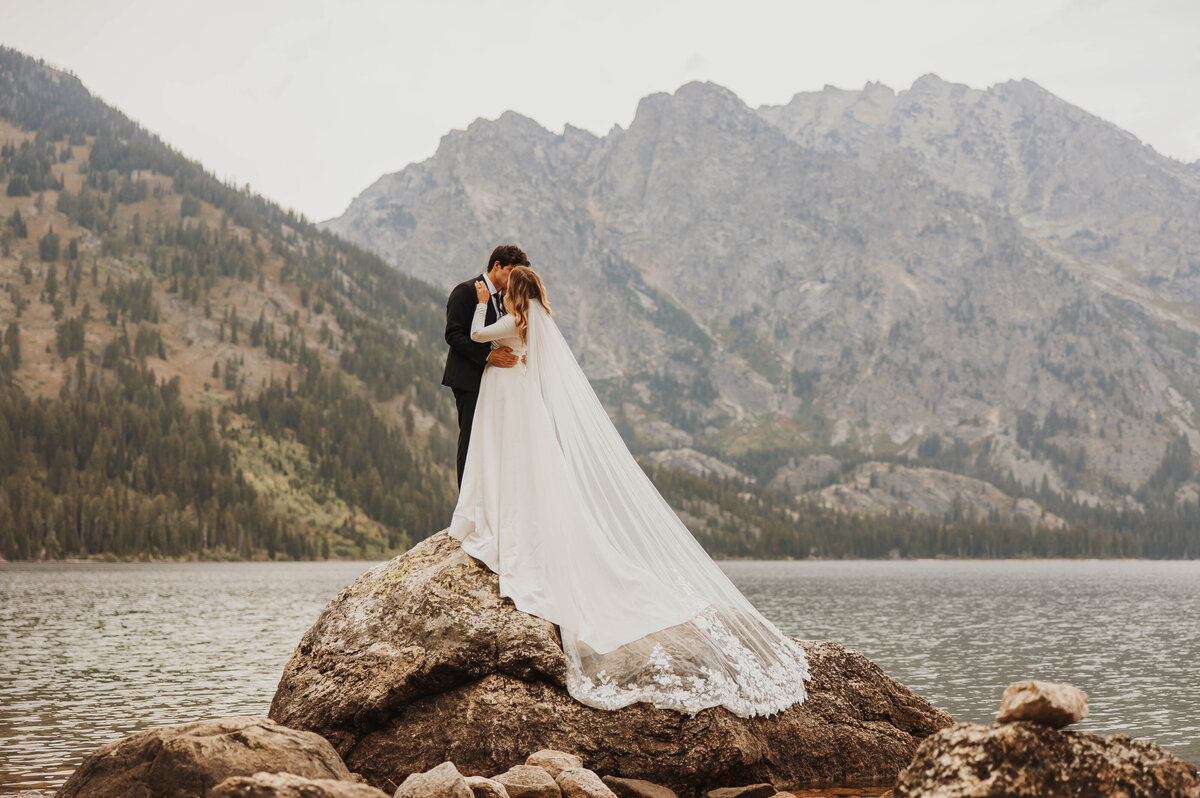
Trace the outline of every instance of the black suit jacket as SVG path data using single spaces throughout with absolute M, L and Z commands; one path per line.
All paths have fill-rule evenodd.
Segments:
M 470 339 L 470 328 L 478 302 L 474 282 L 484 279 L 482 274 L 457 285 L 451 292 L 447 303 L 445 337 L 449 350 L 441 384 L 454 388 L 478 392 L 484 367 L 491 349 L 491 342 L 476 342 Z M 497 316 L 494 303 L 488 302 L 485 324 L 492 324 Z

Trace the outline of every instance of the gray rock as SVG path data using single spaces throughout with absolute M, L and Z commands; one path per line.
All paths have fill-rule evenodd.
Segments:
M 538 766 L 524 765 L 515 765 L 505 772 L 495 776 L 494 780 L 503 785 L 511 798 L 561 798 L 560 789 L 555 780 L 546 770 Z
M 717 707 L 691 716 L 638 703 L 612 712 L 577 703 L 565 690 L 565 661 L 554 625 L 520 612 L 498 594 L 498 577 L 468 557 L 449 535 L 440 532 L 403 555 L 371 569 L 331 601 L 289 660 L 271 707 L 273 718 L 326 736 L 347 758 L 347 764 L 378 787 L 394 784 L 451 758 L 466 773 L 492 774 L 525 762 L 529 752 L 548 748 L 577 754 L 598 773 L 665 784 L 687 798 L 719 786 L 767 781 L 791 787 L 848 782 L 888 784 L 909 761 L 920 739 L 952 722 L 950 717 L 890 678 L 862 655 L 827 641 L 802 641 L 813 673 L 807 701 L 770 717 L 744 719 Z M 514 798 L 514 785 L 497 776 Z
M 1040 681 L 1026 681 L 1010 685 L 1003 694 L 997 722 L 1002 723 L 1024 720 L 1033 721 L 1059 728 L 1084 719 L 1087 715 L 1087 694 L 1072 685 Z
M 900 774 L 894 789 L 895 798 L 1074 798 L 1078 796 L 1126 796 L 1130 798 L 1197 798 L 1200 794 L 1200 777 L 1195 766 L 1167 754 L 1156 744 L 1123 736 L 1104 737 L 1076 731 L 1061 731 L 1039 723 L 1023 721 L 989 726 L 964 724 L 940 731 L 921 743 L 911 764 Z
M 410 774 L 401 784 L 394 794 L 393 798 L 473 798 L 474 791 L 452 762 L 446 761 L 426 772 Z
M 829 455 L 820 454 L 804 456 L 792 459 L 778 470 L 768 486 L 773 489 L 791 493 L 796 493 L 814 486 L 819 486 L 842 472 L 842 462 Z
M 231 776 L 252 776 L 261 772 L 285 772 L 312 779 L 352 780 L 352 775 L 330 743 L 316 733 L 289 728 L 263 717 L 237 716 L 150 729 L 103 746 L 85 758 L 56 794 L 61 798 L 96 798 L 121 795 L 168 795 L 180 798 L 204 798 L 213 787 Z
M 574 768 L 581 768 L 583 764 L 582 759 L 576 755 L 550 749 L 543 749 L 532 754 L 527 758 L 525 764 L 540 767 L 547 771 L 555 780 L 563 770 Z
M 647 454 L 644 459 L 654 466 L 680 470 L 703 477 L 714 477 L 720 479 L 743 479 L 747 477 L 735 468 L 710 455 L 703 454 L 689 447 L 658 450 Z
M 595 772 L 581 767 L 563 769 L 555 778 L 564 798 L 617 798 L 616 794 L 607 786 L 603 782 Z
M 668 788 L 645 780 L 624 778 L 607 775 L 602 778 L 603 783 L 609 787 L 619 798 L 677 798 L 676 793 Z
M 907 466 L 891 463 L 869 462 L 857 467 L 839 481 L 822 489 L 800 494 L 821 506 L 859 515 L 904 514 L 943 518 L 955 511 L 965 518 L 977 520 L 997 519 L 1004 522 L 1026 524 L 1034 528 L 1061 529 L 1067 525 L 1061 517 L 1046 511 L 1035 502 L 1027 499 L 1015 500 L 985 481 L 929 468 Z
M 225 779 L 216 785 L 208 794 L 210 798 L 388 798 L 387 793 L 365 784 L 329 779 L 309 779 L 289 773 L 258 773 L 252 776 L 238 776 Z

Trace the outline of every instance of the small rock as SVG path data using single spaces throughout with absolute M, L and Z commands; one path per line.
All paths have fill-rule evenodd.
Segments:
M 1121 735 L 1107 737 L 1071 730 L 1059 730 L 1036 722 L 1018 722 L 988 726 L 963 724 L 937 732 L 920 745 L 912 762 L 900 775 L 894 788 L 895 798 L 1052 798 L 1072 796 L 1107 796 L 1189 798 L 1200 796 L 1200 777 L 1195 766 L 1171 756 L 1155 744 Z
M 270 773 L 262 772 L 249 776 L 238 776 L 225 779 L 215 786 L 208 794 L 209 798 L 388 798 L 386 793 L 368 785 L 329 779 L 309 779 L 289 773 Z
M 1006 723 L 1024 720 L 1038 722 L 1057 729 L 1086 718 L 1087 713 L 1087 695 L 1082 690 L 1066 684 L 1038 681 L 1027 681 L 1010 685 L 1003 694 L 997 723 Z
M 757 784 L 738 787 L 719 788 L 706 793 L 708 798 L 769 798 L 778 792 L 772 784 L 766 783 Z
M 581 767 L 563 769 L 555 778 L 564 798 L 617 798 L 614 792 L 604 784 L 598 775 L 592 771 Z
M 452 762 L 447 761 L 428 771 L 409 775 L 395 792 L 393 798 L 474 798 L 474 793 L 467 781 L 460 773 Z
M 504 785 L 495 780 L 480 776 L 466 776 L 466 781 L 473 791 L 475 798 L 511 798 Z
M 562 771 L 571 768 L 580 768 L 584 765 L 580 756 L 551 749 L 544 749 L 531 754 L 526 760 L 526 765 L 543 767 L 555 780 Z
M 646 780 L 608 776 L 603 776 L 602 781 L 620 798 L 678 798 L 673 790 Z
M 239 716 L 153 728 L 104 745 L 85 758 L 56 794 L 62 798 L 100 798 L 143 795 L 203 796 L 220 782 L 235 776 L 251 776 L 264 772 L 285 772 L 311 779 L 352 780 L 352 776 L 333 746 L 319 735 L 286 727 L 264 717 Z
M 521 765 L 516 765 L 504 773 L 494 776 L 494 780 L 502 784 L 506 789 L 511 798 L 561 798 L 561 791 L 554 779 L 545 769 L 539 766 Z

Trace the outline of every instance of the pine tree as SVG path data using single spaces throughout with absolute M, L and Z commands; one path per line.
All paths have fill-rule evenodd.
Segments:
M 54 233 L 52 225 L 50 225 L 47 234 L 39 240 L 39 255 L 41 260 L 49 262 L 57 261 L 59 257 L 60 241 L 58 234 Z
M 8 358 L 13 369 L 19 368 L 21 364 L 20 331 L 18 322 L 12 321 L 8 326 L 4 336 L 4 345 L 8 351 Z

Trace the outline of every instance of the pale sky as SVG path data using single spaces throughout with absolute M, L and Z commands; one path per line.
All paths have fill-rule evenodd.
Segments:
M 765 2 L 761 0 L 589 0 L 586 4 L 561 0 L 392 0 L 0 0 L 0 43 L 74 72 L 86 87 L 225 180 L 242 184 L 317 221 L 340 215 L 355 196 L 381 175 L 431 157 L 444 133 L 514 109 L 558 133 L 566 122 L 602 135 L 616 123 L 627 128 L 642 97 L 700 79 L 726 86 L 751 106 L 786 103 L 796 92 L 819 90 L 827 84 L 853 90 L 875 80 L 901 91 L 926 72 L 980 89 L 1009 79 L 1030 78 L 1067 101 L 1118 125 L 1164 154 L 1186 161 L 1200 160 L 1200 3 L 1193 0 L 992 0 Z

